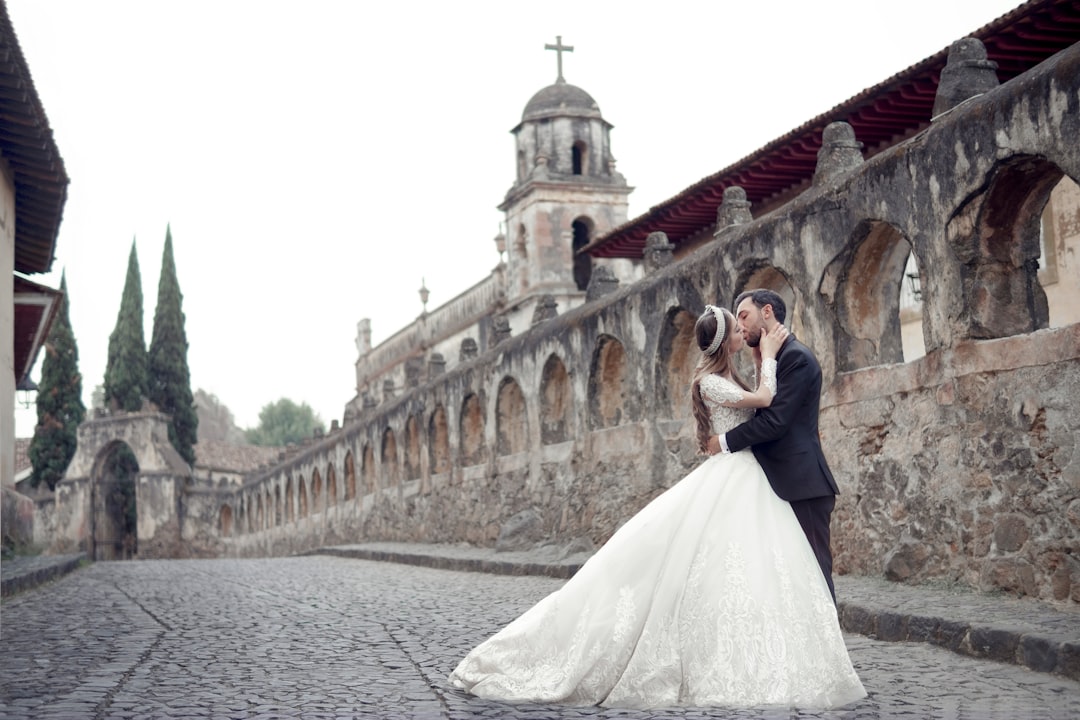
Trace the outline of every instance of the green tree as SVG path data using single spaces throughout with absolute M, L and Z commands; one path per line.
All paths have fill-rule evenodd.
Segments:
M 264 406 L 259 415 L 259 425 L 255 428 L 246 430 L 247 440 L 254 445 L 273 447 L 278 447 L 300 442 L 326 430 L 323 422 L 307 403 L 297 404 L 285 397 L 275 402 Z
M 109 339 L 108 360 L 105 375 L 105 405 L 112 410 L 137 411 L 142 407 L 143 398 L 148 397 L 147 356 L 143 326 L 143 302 L 140 273 L 134 239 L 130 253 L 126 280 L 116 325 Z
M 179 454 L 191 465 L 195 462 L 194 446 L 197 441 L 198 419 L 190 383 L 190 375 L 187 360 L 188 344 L 185 331 L 185 317 L 182 311 L 182 298 L 176 274 L 171 234 L 171 228 L 167 227 L 152 334 L 148 357 L 148 397 L 161 411 L 171 416 L 169 431 L 170 441 Z
M 37 423 L 28 453 L 33 467 L 31 483 L 35 488 L 44 481 L 52 491 L 62 477 L 76 450 L 78 425 L 84 420 L 86 411 L 82 398 L 82 380 L 78 367 L 78 349 L 70 321 L 65 272 L 61 279 L 60 288 L 62 295 L 56 317 L 46 338 L 41 380 L 36 401 Z

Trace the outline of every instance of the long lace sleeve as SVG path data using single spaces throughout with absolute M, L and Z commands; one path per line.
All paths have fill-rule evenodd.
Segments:
M 717 375 L 711 374 L 701 378 L 700 387 L 703 399 L 710 401 L 714 405 L 718 406 L 726 402 L 732 403 L 737 402 L 743 398 L 744 394 L 741 388 Z
M 771 358 L 763 359 L 761 370 L 761 382 L 770 389 L 771 394 L 775 396 L 777 389 L 777 363 L 775 359 Z

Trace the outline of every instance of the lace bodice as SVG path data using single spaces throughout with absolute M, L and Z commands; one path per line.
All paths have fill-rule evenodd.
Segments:
M 717 435 L 725 433 L 752 417 L 755 412 L 753 408 L 739 408 L 724 406 L 725 402 L 739 402 L 747 393 L 737 384 L 719 375 L 712 374 L 702 378 L 700 385 L 702 397 L 710 414 L 712 433 Z M 762 367 L 763 382 L 776 393 L 776 360 L 768 359 L 763 362 Z

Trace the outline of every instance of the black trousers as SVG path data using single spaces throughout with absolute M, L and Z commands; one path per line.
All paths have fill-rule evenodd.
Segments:
M 790 502 L 791 506 L 817 558 L 819 565 L 826 580 L 835 605 L 835 592 L 832 574 L 832 557 L 830 545 L 830 528 L 831 514 L 835 505 L 835 495 Z

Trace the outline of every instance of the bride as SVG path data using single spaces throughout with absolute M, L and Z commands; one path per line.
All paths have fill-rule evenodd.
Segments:
M 631 518 L 564 585 L 470 652 L 449 676 L 450 684 L 478 696 L 505 701 L 646 708 L 682 705 L 748 707 L 771 705 L 810 708 L 833 707 L 853 702 L 866 694 L 847 654 L 833 601 L 817 560 L 789 504 L 775 495 L 750 449 L 713 456 Z M 782 325 L 761 337 L 760 386 L 752 393 L 736 372 L 731 357 L 743 347 L 743 338 L 735 330 L 735 318 L 727 310 L 708 305 L 694 327 L 701 354 L 691 389 L 699 445 L 703 453 L 710 434 L 724 433 L 770 403 L 776 388 L 776 354 L 788 333 Z

